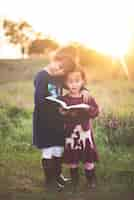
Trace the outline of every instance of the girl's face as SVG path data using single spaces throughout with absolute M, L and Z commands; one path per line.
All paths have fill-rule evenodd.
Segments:
M 53 63 L 52 61 L 51 68 L 51 75 L 54 76 L 63 76 L 65 73 L 64 66 L 63 68 L 62 62 L 58 61 L 54 61 Z
M 67 76 L 66 81 L 66 85 L 69 90 L 69 91 L 72 95 L 76 95 L 79 94 L 81 89 L 84 84 L 84 82 L 81 72 L 70 72 Z

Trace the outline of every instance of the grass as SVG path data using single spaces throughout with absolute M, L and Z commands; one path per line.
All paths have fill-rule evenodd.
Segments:
M 0 59 L 0 83 L 4 83 L 9 82 L 16 80 L 18 81 L 22 80 L 23 81 L 27 80 L 31 80 L 38 70 L 39 70 L 45 66 L 47 62 L 46 59 L 40 58 L 41 59 L 34 58 L 36 59 L 32 59 L 28 58 L 30 59 L 15 59 L 17 60 L 12 59 L 6 60 L 8 59 Z
M 5 84 L 1 84 L 0 87 L 0 100 L 1 104 L 6 104 L 13 105 L 15 106 L 16 104 L 18 108 L 19 107 L 31 109 L 33 108 L 33 91 L 34 93 L 33 82 L 31 81 L 17 81 L 15 82 L 10 82 Z
M 0 85 L 0 157 L 1 155 L 0 164 L 0 199 L 5 200 L 11 199 L 13 200 L 20 199 L 27 200 L 25 199 L 51 200 L 66 199 L 70 200 L 74 199 L 81 200 L 91 199 L 95 200 L 99 199 L 117 199 L 121 198 L 125 200 L 133 199 L 134 179 L 134 171 L 132 166 L 134 166 L 134 158 L 133 160 L 134 148 L 133 146 L 134 140 L 133 132 L 134 128 L 134 83 L 126 80 L 92 81 L 87 87 L 89 88 L 91 95 L 95 96 L 97 101 L 101 108 L 101 113 L 97 120 L 94 121 L 95 137 L 100 156 L 100 161 L 97 165 L 98 186 L 95 191 L 86 191 L 84 174 L 82 168 L 82 164 L 80 170 L 81 180 L 77 194 L 71 194 L 69 188 L 60 193 L 56 192 L 48 192 L 46 188 L 43 185 L 43 174 L 40 161 L 40 152 L 31 145 L 32 141 L 32 122 L 33 100 L 34 89 L 32 80 L 17 80 L 19 79 L 7 82 L 3 81 Z M 63 169 L 65 175 L 68 176 L 69 172 L 66 166 L 64 164 Z M 114 127 L 111 127 L 111 121 Z M 116 123 L 114 123 L 116 118 Z

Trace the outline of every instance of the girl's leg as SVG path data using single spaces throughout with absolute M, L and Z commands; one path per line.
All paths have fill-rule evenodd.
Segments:
M 87 162 L 84 164 L 85 170 L 85 174 L 89 187 L 93 188 L 96 187 L 96 182 L 97 182 L 95 170 L 95 166 L 93 162 L 91 163 L 92 162 Z
M 78 164 L 70 164 L 70 174 L 72 182 L 73 187 L 76 188 L 79 182 L 79 171 Z
M 63 176 L 62 173 L 62 166 L 63 154 L 64 148 L 62 147 L 58 147 L 58 146 L 54 148 L 53 157 L 54 163 L 55 175 L 55 179 L 58 185 L 61 189 L 64 188 L 65 183 L 66 181 Z
M 55 170 L 55 178 L 58 183 L 62 185 L 60 186 L 63 186 L 63 188 L 65 183 L 64 180 L 61 178 L 60 177 L 62 170 L 62 157 L 54 157 L 54 164 L 55 168 L 54 166 Z
M 51 148 L 46 148 L 42 149 L 42 166 L 44 173 L 46 181 L 45 180 L 46 184 L 50 185 L 48 184 L 51 184 L 54 180 L 54 168 L 52 154 L 52 148 L 50 147 Z
M 53 163 L 53 159 L 44 159 L 43 157 L 42 161 L 42 165 L 45 177 L 45 181 L 47 185 L 49 185 L 53 183 L 54 179 L 54 174 Z

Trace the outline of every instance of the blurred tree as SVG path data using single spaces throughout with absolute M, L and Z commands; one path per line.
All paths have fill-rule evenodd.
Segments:
M 18 22 L 18 23 L 8 19 L 4 19 L 3 22 L 3 27 L 5 35 L 10 43 L 14 44 L 15 45 L 19 45 L 21 50 L 22 55 L 27 54 L 27 48 L 29 41 L 30 43 L 31 37 L 34 33 L 32 29 L 32 26 L 25 21 L 22 21 Z
M 52 51 L 57 49 L 58 47 L 59 49 L 59 44 L 54 40 L 50 38 L 40 39 L 36 38 L 38 39 L 36 39 L 32 41 L 31 42 L 28 49 L 28 55 L 36 54 L 41 55 L 45 55 Z

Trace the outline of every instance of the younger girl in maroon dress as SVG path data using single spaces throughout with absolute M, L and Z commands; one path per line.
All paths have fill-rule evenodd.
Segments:
M 95 167 L 94 162 L 98 160 L 98 156 L 95 143 L 94 141 L 92 125 L 91 123 L 92 119 L 96 117 L 98 115 L 99 111 L 98 105 L 93 97 L 91 97 L 88 103 L 90 107 L 89 108 L 79 109 L 71 111 L 66 111 L 62 109 L 59 111 L 64 115 L 65 121 L 65 150 L 64 155 L 65 163 L 69 165 L 71 178 L 72 180 L 73 185 L 76 186 L 79 181 L 79 174 L 78 170 L 79 166 L 79 162 L 82 161 L 84 165 L 85 175 L 87 179 L 88 183 L 89 186 L 94 187 L 95 187 L 96 180 L 95 171 Z M 83 87 L 84 87 L 85 81 L 85 75 L 84 71 L 80 68 L 76 68 L 75 71 L 68 73 L 65 78 L 65 84 L 69 92 L 64 96 L 61 97 L 61 101 L 62 100 L 68 105 L 73 105 L 83 103 L 83 99 L 80 92 Z

